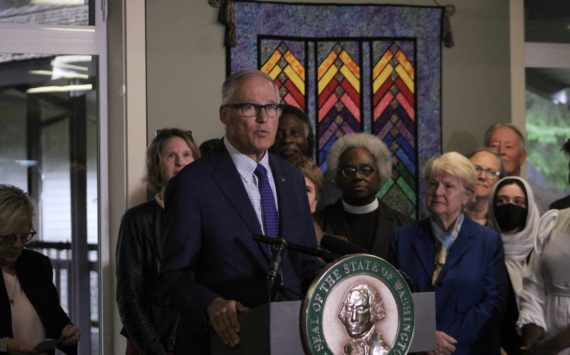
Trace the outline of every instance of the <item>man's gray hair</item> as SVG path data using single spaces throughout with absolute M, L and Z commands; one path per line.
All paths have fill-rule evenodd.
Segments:
M 525 149 L 525 139 L 523 134 L 519 128 L 512 124 L 508 123 L 498 123 L 491 125 L 487 130 L 485 134 L 485 139 L 484 144 L 489 147 L 491 144 L 490 140 L 493 133 L 496 129 L 501 128 L 508 128 L 510 129 L 518 136 L 519 140 L 519 144 L 521 151 Z
M 275 89 L 277 98 L 280 98 L 279 91 L 275 83 L 271 77 L 265 73 L 258 70 L 252 69 L 247 69 L 234 72 L 225 80 L 222 86 L 222 104 L 226 104 L 233 94 L 240 81 L 245 78 L 252 76 L 256 76 L 261 77 L 269 81 Z
M 348 134 L 340 138 L 332 147 L 327 158 L 327 168 L 329 172 L 329 176 L 336 181 L 338 175 L 340 158 L 344 152 L 352 148 L 363 148 L 369 151 L 374 157 L 376 166 L 381 182 L 382 183 L 391 178 L 392 170 L 391 153 L 385 144 L 376 136 L 366 133 L 355 133 L 353 134 Z

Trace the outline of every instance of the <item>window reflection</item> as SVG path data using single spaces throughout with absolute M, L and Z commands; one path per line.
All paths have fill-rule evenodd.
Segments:
M 0 0 L 0 23 L 23 24 L 41 24 L 64 25 L 93 25 L 94 21 L 92 14 L 93 0 Z
M 54 268 L 55 283 L 60 293 L 62 305 L 75 323 L 79 325 L 84 335 L 91 333 L 91 337 L 82 337 L 79 354 L 99 354 L 98 283 L 98 119 L 96 83 L 96 56 L 59 56 L 35 54 L 0 54 L 0 182 L 18 186 L 29 193 L 37 203 L 36 229 L 39 235 L 28 246 L 38 250 L 51 258 Z

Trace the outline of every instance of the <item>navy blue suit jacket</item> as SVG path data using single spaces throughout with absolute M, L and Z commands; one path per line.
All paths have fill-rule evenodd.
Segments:
M 500 354 L 500 319 L 505 308 L 508 280 L 504 259 L 504 252 L 501 238 L 497 232 L 482 226 L 465 216 L 459 235 L 448 252 L 446 262 L 434 287 L 431 282 L 434 269 L 435 239 L 428 219 L 404 226 L 396 230 L 395 236 L 391 243 L 390 258 L 394 266 L 408 274 L 415 284 L 416 291 L 421 292 L 435 291 L 436 305 L 436 328 L 453 337 L 458 341 L 455 354 Z
M 187 166 L 172 179 L 165 192 L 165 240 L 163 264 L 161 268 L 161 286 L 163 295 L 170 298 L 173 305 L 183 313 L 205 318 L 207 306 L 217 297 L 236 300 L 251 308 L 268 302 L 268 293 L 266 287 L 266 277 L 270 261 L 267 246 L 253 240 L 254 234 L 261 234 L 262 230 L 238 172 L 223 143 L 215 149 L 194 163 Z M 281 237 L 293 243 L 314 247 L 316 242 L 303 175 L 288 163 L 270 153 L 269 161 L 275 181 L 277 193 Z M 293 252 L 285 252 L 281 268 L 285 287 L 281 295 L 287 300 L 301 299 L 307 287 L 323 266 L 317 258 Z

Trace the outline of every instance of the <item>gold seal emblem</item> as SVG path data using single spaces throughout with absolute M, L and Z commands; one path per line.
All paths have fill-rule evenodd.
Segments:
M 312 284 L 303 302 L 301 323 L 302 327 L 303 343 L 306 351 L 311 354 L 382 355 L 395 354 L 406 354 L 413 338 L 414 326 L 414 314 L 412 297 L 406 281 L 390 263 L 376 256 L 365 254 L 354 254 L 343 258 L 328 266 Z

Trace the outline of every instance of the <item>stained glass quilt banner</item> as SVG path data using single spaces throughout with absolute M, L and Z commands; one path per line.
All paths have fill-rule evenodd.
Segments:
M 383 5 L 328 5 L 233 1 L 233 12 L 237 45 L 228 49 L 229 73 L 242 69 L 258 68 L 270 75 L 278 85 L 283 102 L 303 109 L 309 115 L 316 137 L 315 160 L 326 172 L 326 157 L 332 146 L 343 135 L 358 132 L 366 132 L 376 135 L 388 146 L 393 156 L 393 177 L 383 185 L 378 196 L 391 207 L 415 217 L 422 206 L 419 176 L 427 159 L 441 152 L 441 45 L 442 7 L 432 7 Z

